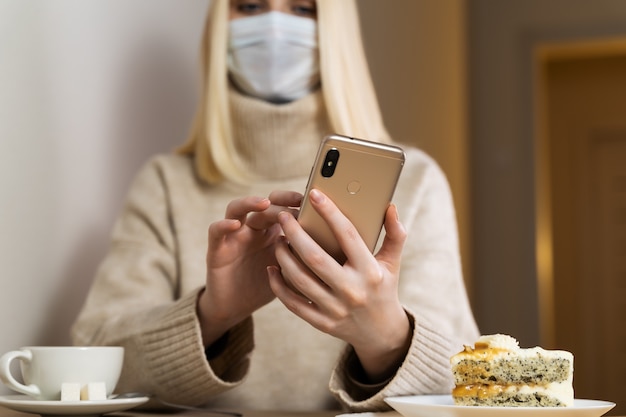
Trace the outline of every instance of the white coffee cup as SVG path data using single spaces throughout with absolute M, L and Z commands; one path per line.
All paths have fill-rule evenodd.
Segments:
M 83 386 L 90 383 L 99 383 L 104 382 L 107 396 L 111 395 L 119 379 L 123 363 L 124 347 L 105 347 L 101 346 L 83 347 L 66 346 L 60 347 L 32 346 L 5 353 L 0 359 L 0 378 L 5 385 L 15 391 L 25 394 L 38 400 L 60 400 L 62 384 L 67 383 L 79 384 Z M 19 360 L 24 384 L 20 383 L 11 372 L 11 364 L 15 359 Z

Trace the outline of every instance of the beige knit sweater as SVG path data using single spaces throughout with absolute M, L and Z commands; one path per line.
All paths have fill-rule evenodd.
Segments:
M 246 188 L 228 183 L 208 186 L 195 177 L 191 158 L 171 154 L 156 156 L 141 169 L 130 188 L 126 202 L 113 231 L 110 249 L 100 267 L 84 306 L 72 330 L 74 344 L 124 345 L 125 363 L 118 391 L 142 391 L 174 403 L 258 409 L 314 410 L 343 407 L 355 411 L 385 409 L 384 397 L 411 394 L 448 393 L 452 385 L 448 357 L 479 336 L 462 280 L 453 203 L 446 179 L 436 164 L 421 151 L 404 146 L 408 157 L 394 199 L 409 236 L 404 250 L 399 292 L 414 328 L 411 348 L 403 364 L 391 380 L 379 386 L 366 386 L 357 382 L 354 352 L 342 342 L 320 332 L 289 312 L 277 299 L 229 332 L 225 350 L 209 360 L 205 357 L 196 310 L 196 297 L 205 280 L 208 224 L 222 218 L 228 201 L 246 195 L 266 196 L 275 189 L 303 191 L 320 139 L 330 131 L 319 92 L 291 104 L 274 105 L 231 92 L 231 108 L 235 121 L 237 142 L 251 171 L 268 178 Z

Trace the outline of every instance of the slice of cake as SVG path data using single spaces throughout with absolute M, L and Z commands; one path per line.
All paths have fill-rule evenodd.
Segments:
M 452 394 L 455 405 L 519 407 L 561 407 L 572 406 L 574 401 L 573 382 L 573 356 L 570 352 L 559 350 L 547 350 L 537 347 L 526 349 L 519 348 L 518 341 L 507 335 L 498 334 L 482 336 L 476 341 L 474 347 L 466 346 L 464 350 L 451 357 L 451 363 L 455 384 Z

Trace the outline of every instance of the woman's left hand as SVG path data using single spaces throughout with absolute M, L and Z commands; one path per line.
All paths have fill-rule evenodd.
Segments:
M 386 236 L 379 251 L 373 256 L 353 225 L 341 212 L 331 200 L 318 190 L 312 190 L 309 196 L 314 208 L 329 225 L 347 258 L 342 266 L 321 248 L 301 227 L 292 214 L 287 212 L 280 213 L 278 218 L 285 235 L 285 241 L 276 248 L 276 257 L 280 267 L 268 267 L 271 289 L 287 308 L 319 330 L 341 339 L 352 345 L 370 382 L 380 382 L 392 376 L 404 358 L 409 347 L 411 335 L 409 320 L 398 298 L 398 284 L 401 254 L 407 233 L 399 220 L 396 207 L 391 204 L 386 213 L 384 223 Z

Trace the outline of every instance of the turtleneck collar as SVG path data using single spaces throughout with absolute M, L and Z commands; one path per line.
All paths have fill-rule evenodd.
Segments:
M 322 138 L 331 132 L 321 90 L 314 92 L 299 100 L 283 104 L 275 104 L 244 95 L 232 88 L 230 88 L 230 108 L 233 125 L 233 140 L 242 160 L 249 172 L 267 180 L 276 180 L 307 176 Z

